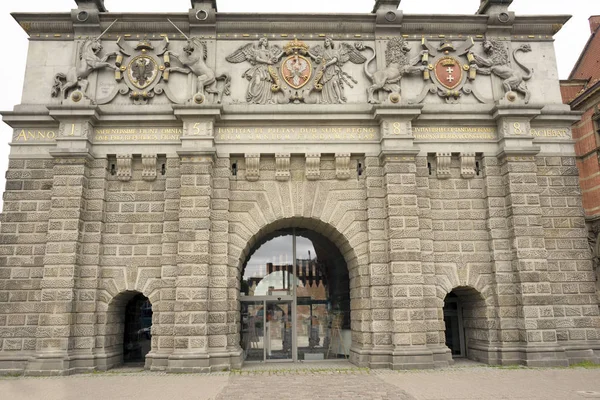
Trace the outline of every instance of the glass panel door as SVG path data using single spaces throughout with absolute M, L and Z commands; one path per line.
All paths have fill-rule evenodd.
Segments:
M 265 360 L 292 360 L 292 301 L 274 301 L 266 300 L 266 319 L 265 342 Z
M 264 334 L 265 330 L 264 319 L 264 301 L 241 301 L 241 330 L 242 346 L 246 361 L 264 361 Z

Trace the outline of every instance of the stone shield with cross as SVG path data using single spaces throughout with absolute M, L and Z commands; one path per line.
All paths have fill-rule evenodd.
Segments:
M 434 69 L 436 78 L 441 85 L 448 89 L 454 89 L 458 87 L 462 82 L 463 78 L 463 70 L 461 66 L 460 62 L 453 57 L 449 56 L 445 56 L 439 60 L 436 64 Z

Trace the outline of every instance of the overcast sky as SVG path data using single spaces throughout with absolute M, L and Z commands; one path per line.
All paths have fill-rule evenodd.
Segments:
M 0 98 L 0 110 L 12 110 L 13 106 L 20 102 L 27 48 L 27 36 L 9 14 L 11 12 L 68 12 L 75 7 L 75 0 L 32 0 L 20 1 L 0 0 L 0 30 L 3 43 L 3 61 L 0 65 L 0 71 L 2 79 L 2 94 Z M 589 16 L 600 14 L 600 0 L 515 0 L 510 8 L 519 15 L 546 14 L 566 14 L 574 16 L 556 36 L 556 44 L 560 79 L 566 79 L 590 35 L 588 20 Z M 258 1 L 240 0 L 218 0 L 219 12 L 250 12 L 255 13 L 278 12 L 323 13 L 341 12 L 346 13 L 370 13 L 375 0 L 305 0 L 292 2 L 279 0 L 262 0 Z M 479 6 L 480 0 L 403 0 L 400 7 L 407 14 L 426 14 L 430 13 L 473 14 Z M 190 0 L 105 0 L 105 4 L 109 11 L 116 12 L 185 12 L 190 6 Z M 8 145 L 13 131 L 5 124 L 0 124 L 0 171 L 6 171 L 8 161 Z M 4 172 L 0 176 L 0 188 L 4 189 Z

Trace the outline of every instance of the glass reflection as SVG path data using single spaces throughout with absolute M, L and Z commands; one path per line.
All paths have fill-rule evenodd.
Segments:
M 334 244 L 322 235 L 307 229 L 289 229 L 276 231 L 266 236 L 252 249 L 244 267 L 241 289 L 242 293 L 242 327 L 241 344 L 247 360 L 276 359 L 288 359 L 295 353 L 299 360 L 321 360 L 348 357 L 351 340 L 350 329 L 350 297 L 348 269 L 344 258 Z M 279 296 L 295 296 L 296 304 L 295 310 L 292 302 L 283 300 Z M 296 335 L 296 348 L 292 347 L 292 333 L 295 329 Z M 267 296 L 258 301 L 251 296 Z M 294 255 L 294 233 L 297 249 Z

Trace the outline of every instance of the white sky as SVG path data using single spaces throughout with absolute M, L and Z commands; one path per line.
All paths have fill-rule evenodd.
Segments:
M 0 110 L 12 110 L 13 106 L 20 102 L 27 51 L 27 36 L 9 14 L 11 12 L 68 12 L 75 7 L 75 0 L 32 0 L 20 1 L 0 0 L 0 32 L 3 39 L 3 61 L 0 65 L 0 75 L 2 79 L 2 94 L 0 98 Z M 574 16 L 556 36 L 556 46 L 560 79 L 566 79 L 590 35 L 588 20 L 589 15 L 600 15 L 600 0 L 514 0 L 511 9 L 518 15 L 553 14 L 565 14 Z M 370 13 L 375 0 L 304 0 L 300 1 L 270 0 L 251 1 L 247 0 L 218 0 L 219 12 L 250 12 L 255 13 L 278 12 L 319 13 Z M 400 8 L 407 14 L 474 14 L 479 5 L 480 0 L 402 0 Z M 106 7 L 113 12 L 186 12 L 190 7 L 190 0 L 105 0 Z M 6 124 L 0 124 L 0 184 L 0 191 L 4 191 L 4 175 L 8 162 L 9 142 L 13 131 Z

